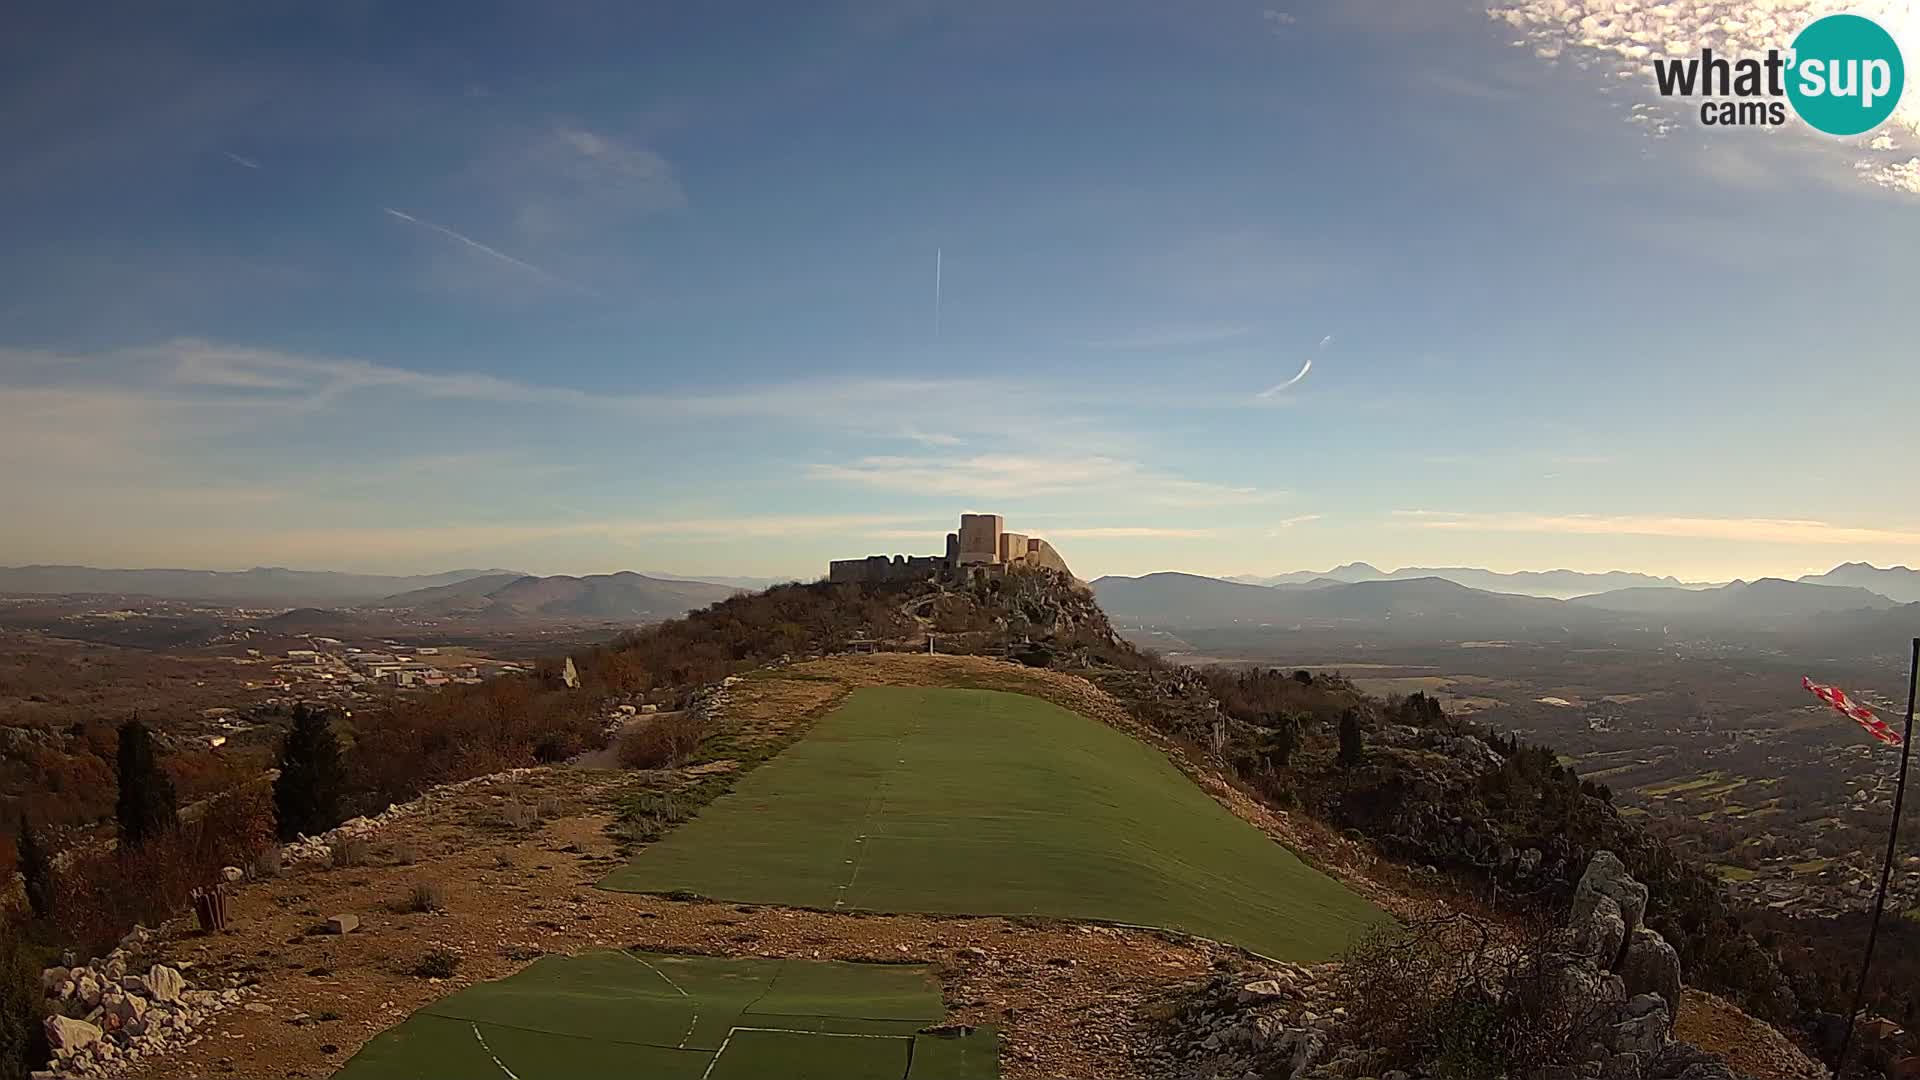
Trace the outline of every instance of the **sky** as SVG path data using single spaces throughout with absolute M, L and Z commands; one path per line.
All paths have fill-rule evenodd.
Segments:
M 830 0 L 817 4 L 215 3 L 191 7 L 42 5 L 8 13 L 0 70 L 0 562 L 407 572 L 498 566 L 544 574 L 624 570 L 813 577 L 836 557 L 938 551 L 961 511 L 992 512 L 1056 545 L 1078 573 L 1271 573 L 1338 564 L 1628 569 L 1706 580 L 1815 572 L 1849 560 L 1920 565 L 1919 90 L 1910 89 L 1887 125 L 1854 139 L 1786 127 L 1714 129 L 1656 93 L 1649 57 L 1778 47 L 1829 5 L 1802 0 L 1340 0 L 1051 0 Z M 1876 16 L 1920 63 L 1920 19 L 1911 0 L 1865 0 L 1849 9 Z

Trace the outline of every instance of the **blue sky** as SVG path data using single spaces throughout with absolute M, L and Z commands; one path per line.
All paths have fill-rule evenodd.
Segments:
M 934 550 L 960 510 L 988 510 L 1056 543 L 1080 572 L 1272 572 L 1365 558 L 1377 564 L 1644 570 L 1710 579 L 1820 570 L 1847 559 L 1920 563 L 1914 255 L 1920 236 L 1920 90 L 1883 130 L 1841 141 L 1805 129 L 1712 131 L 1655 96 L 1643 54 L 1680 44 L 1760 48 L 1826 8 L 1799 0 L 1615 5 L 1577 0 L 1151 3 L 875 2 L 817 4 L 206 4 L 187 17 L 130 4 L 117 19 L 52 10 L 10 14 L 0 66 L 0 561 L 418 571 L 464 565 L 811 576 L 832 556 Z M 1874 9 L 1904 42 L 1920 27 L 1910 3 Z

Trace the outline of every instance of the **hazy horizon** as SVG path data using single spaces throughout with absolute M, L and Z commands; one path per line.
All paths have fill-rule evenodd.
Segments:
M 107 565 L 72 563 L 26 563 L 0 564 L 0 570 L 42 566 L 72 566 L 98 570 L 239 573 L 262 570 L 400 577 L 427 577 L 470 570 L 484 570 L 523 573 L 535 576 L 591 576 L 631 572 L 653 577 L 707 581 L 738 579 L 810 581 L 825 577 L 826 567 L 786 574 L 748 574 L 729 568 L 695 570 L 617 565 L 594 569 L 558 570 L 511 566 L 426 565 L 392 570 L 320 565 L 294 566 L 259 562 L 246 564 L 208 565 L 169 564 Z M 1625 573 L 1657 578 L 1672 577 L 1687 585 L 1722 585 L 1736 580 L 1753 581 L 1764 577 L 1792 581 L 1803 576 L 1824 574 L 1853 559 L 1795 572 L 1760 573 L 1732 578 L 1700 579 L 1629 567 L 1586 569 L 1565 566 L 1505 568 L 1455 563 L 1413 563 L 1394 565 L 1363 559 L 1350 559 L 1324 568 L 1303 566 L 1261 571 L 1206 572 L 1173 565 L 1134 571 L 1100 570 L 1084 572 L 1075 567 L 1076 574 L 1086 580 L 1104 576 L 1138 577 L 1156 573 L 1181 573 L 1227 580 L 1238 578 L 1267 578 L 1299 573 L 1324 574 L 1360 562 L 1388 575 L 1410 569 L 1451 570 L 1478 570 L 1501 574 L 1573 572 L 1583 574 Z M 1876 565 L 1875 569 L 1908 569 L 1898 564 Z M 902 549 L 901 554 L 928 554 L 933 552 Z
M 1629 570 L 1699 582 L 1824 572 L 1839 563 L 1920 564 L 1920 511 L 1910 507 L 1920 396 L 1908 257 L 1920 233 L 1920 92 L 1866 136 L 1708 128 L 1657 95 L 1645 55 L 1686 45 L 1755 51 L 1832 7 L 1813 0 L 1765 0 L 1735 20 L 1721 6 L 1560 0 L 1154 3 L 848 0 L 820 10 L 756 3 L 684 10 L 596 5 L 126 8 L 105 24 L 74 8 L 23 10 L 0 46 L 0 232 L 0 561 L 106 566 L 296 566 L 378 573 L 497 566 L 573 574 L 660 565 L 753 577 L 817 576 L 832 558 L 937 550 L 960 510 L 985 510 L 1055 543 L 1082 577 L 1175 569 L 1223 577 L 1342 564 Z M 1906 5 L 1866 2 L 1920 56 Z

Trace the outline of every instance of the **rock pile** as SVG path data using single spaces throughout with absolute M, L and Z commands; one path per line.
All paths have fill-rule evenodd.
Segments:
M 1174 1016 L 1172 1045 L 1149 1063 L 1148 1074 L 1188 1080 L 1228 1080 L 1305 1077 L 1325 1052 L 1345 1011 L 1335 1003 L 1328 976 L 1338 973 L 1338 963 L 1311 968 L 1282 963 L 1235 974 L 1215 975 Z
M 198 1041 L 197 1029 L 218 1012 L 241 1003 L 245 989 L 198 989 L 190 987 L 180 969 L 153 963 L 143 974 L 128 970 L 135 954 L 151 939 L 150 931 L 137 927 L 109 954 L 83 965 L 51 967 L 42 972 L 42 983 L 51 1013 L 43 1023 L 54 1056 L 51 1069 L 33 1073 L 34 1080 L 102 1076 Z

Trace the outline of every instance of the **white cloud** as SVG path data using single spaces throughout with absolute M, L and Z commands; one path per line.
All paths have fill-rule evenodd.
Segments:
M 236 165 L 251 170 L 258 170 L 262 167 L 257 161 L 229 151 L 223 151 L 223 156 Z
M 678 209 L 686 205 L 686 194 L 670 161 L 654 150 L 576 125 L 561 125 L 537 137 L 510 157 L 492 165 L 516 202 L 515 225 L 524 235 L 540 237 L 589 229 L 618 219 Z
M 1920 8 L 1908 0 L 1598 0 L 1495 0 L 1488 13 L 1520 31 L 1519 44 L 1551 62 L 1569 53 L 1581 69 L 1600 67 L 1611 75 L 1638 82 L 1649 96 L 1656 94 L 1651 62 L 1657 58 L 1684 57 L 1709 47 L 1718 54 L 1733 57 L 1762 55 L 1770 48 L 1787 49 L 1803 26 L 1823 16 L 1847 11 L 1874 19 L 1894 37 L 1907 57 L 1920 56 Z M 1909 88 L 1890 120 L 1890 130 L 1920 136 L 1920 96 Z M 1630 115 L 1658 136 L 1673 131 L 1675 124 L 1664 114 L 1664 99 L 1651 96 Z M 1911 191 L 1897 162 L 1867 177 L 1885 186 Z M 1875 138 L 1851 140 L 1851 144 L 1876 151 L 1894 150 L 1891 136 L 1884 132 Z M 1793 117 L 1790 128 L 1830 143 L 1834 142 Z
M 1267 532 L 1267 537 L 1276 537 L 1299 525 L 1306 524 L 1323 519 L 1324 515 L 1315 513 L 1298 515 L 1280 520 Z
M 1663 537 L 1763 543 L 1828 545 L 1893 544 L 1920 544 L 1920 528 L 1895 528 L 1848 526 L 1812 519 L 1730 518 L 1644 515 L 1551 515 L 1459 513 L 1425 510 L 1400 510 L 1393 513 L 1421 528 L 1466 531 Z

